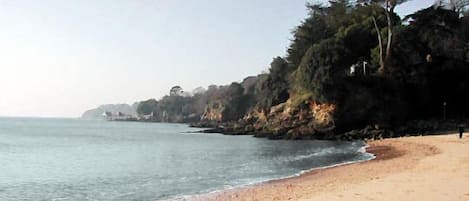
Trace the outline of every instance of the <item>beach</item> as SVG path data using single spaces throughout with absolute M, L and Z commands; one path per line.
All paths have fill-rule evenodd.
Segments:
M 450 201 L 469 200 L 469 136 L 465 136 L 460 140 L 456 134 L 441 135 L 395 138 L 368 142 L 367 152 L 375 154 L 376 159 L 364 162 L 345 165 L 330 168 L 313 170 L 296 177 L 272 181 L 250 186 L 197 196 L 187 200 L 237 200 L 248 201 L 281 200 L 313 201 L 318 200 L 346 200 L 350 201 L 359 200 L 377 200 L 381 201 L 400 200 L 446 200 Z

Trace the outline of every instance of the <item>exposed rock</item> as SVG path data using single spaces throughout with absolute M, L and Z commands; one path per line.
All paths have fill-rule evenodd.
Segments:
M 201 122 L 207 121 L 208 122 L 222 122 L 223 120 L 223 112 L 225 109 L 225 107 L 223 103 L 220 102 L 217 102 L 207 105 L 203 114 L 201 117 Z
M 315 139 L 330 138 L 334 136 L 329 134 L 335 127 L 333 116 L 335 109 L 335 104 L 322 104 L 312 101 L 306 101 L 302 104 L 296 105 L 292 104 L 292 100 L 288 100 L 287 102 L 271 107 L 269 113 L 266 115 L 265 111 L 256 108 L 250 111 L 243 119 L 238 122 L 239 125 L 243 125 L 244 132 L 251 132 L 257 137 L 267 137 L 271 139 Z

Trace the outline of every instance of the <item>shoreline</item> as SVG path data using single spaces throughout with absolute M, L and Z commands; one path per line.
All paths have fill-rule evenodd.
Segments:
M 297 176 L 272 180 L 256 184 L 199 195 L 184 198 L 183 200 L 197 201 L 202 200 L 344 200 L 395 200 L 394 194 L 401 196 L 398 200 L 441 200 L 442 196 L 448 200 L 460 200 L 469 199 L 469 192 L 463 192 L 464 186 L 469 186 L 469 175 L 461 175 L 465 171 L 434 171 L 437 167 L 443 169 L 447 168 L 444 161 L 435 162 L 436 159 L 444 160 L 447 158 L 456 157 L 456 166 L 462 163 L 463 168 L 469 170 L 469 161 L 461 162 L 461 159 L 469 159 L 469 154 L 464 155 L 469 149 L 465 144 L 469 144 L 469 136 L 465 136 L 462 140 L 457 139 L 456 133 L 449 135 L 442 135 L 394 138 L 368 142 L 367 152 L 376 155 L 375 159 L 327 168 L 313 169 Z M 422 183 L 423 178 L 439 175 L 438 179 L 447 178 L 451 180 L 457 179 L 462 185 L 448 187 L 448 184 L 434 182 Z M 430 188 L 422 190 L 421 186 L 439 187 L 442 192 Z M 408 189 L 399 189 L 399 185 L 409 185 Z M 404 178 L 410 181 L 398 182 L 394 181 Z M 461 156 L 454 156 L 453 152 L 461 152 Z M 378 191 L 374 194 L 370 194 L 370 191 Z
M 291 175 L 260 181 L 244 184 L 237 186 L 228 187 L 223 189 L 213 190 L 208 192 L 188 195 L 184 195 L 176 196 L 172 198 L 165 199 L 162 201 L 169 201 L 194 200 L 205 199 L 212 196 L 222 193 L 226 191 L 236 191 L 237 189 L 250 188 L 254 188 L 257 186 L 273 182 L 291 179 L 291 178 L 300 177 L 305 174 L 307 174 L 313 171 L 322 170 L 326 169 L 339 167 L 353 164 L 360 163 L 369 162 L 367 161 L 375 160 L 376 158 L 375 154 L 368 152 L 369 145 L 365 141 L 361 140 L 365 145 L 356 151 L 359 152 L 372 155 L 367 159 L 356 160 L 354 161 L 349 161 L 331 165 L 311 168 L 307 170 L 303 170 L 298 173 Z M 226 134 L 221 134 L 224 135 Z
M 352 161 L 345 162 L 327 166 L 311 168 L 311 169 L 300 171 L 299 173 L 288 176 L 271 179 L 266 180 L 243 185 L 230 187 L 228 188 L 222 189 L 200 194 L 188 195 L 183 196 L 172 199 L 164 200 L 167 201 L 181 201 L 179 200 L 189 201 L 210 200 L 214 196 L 218 196 L 218 194 L 235 191 L 248 188 L 256 188 L 256 187 L 268 184 L 273 184 L 278 182 L 281 183 L 285 181 L 306 175 L 311 173 L 315 171 L 319 171 L 334 168 L 361 163 L 369 162 L 373 160 L 377 160 L 378 158 L 374 152 L 379 151 L 377 150 L 370 149 L 369 151 L 370 145 L 366 144 L 357 152 L 362 152 L 361 150 L 366 153 L 373 155 L 371 158 L 367 159 Z M 388 150 L 391 147 L 387 147 Z M 384 150 L 379 150 L 380 152 Z

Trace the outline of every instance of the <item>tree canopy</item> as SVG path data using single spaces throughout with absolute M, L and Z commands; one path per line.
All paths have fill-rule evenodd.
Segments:
M 200 121 L 205 119 L 226 122 L 237 122 L 258 115 L 257 119 L 276 119 L 275 114 L 288 103 L 290 108 L 279 115 L 282 120 L 274 123 L 285 127 L 274 132 L 301 127 L 297 122 L 303 122 L 308 132 L 314 133 L 315 124 L 311 122 L 318 118 L 316 113 L 322 109 L 328 111 L 332 117 L 324 118 L 333 121 L 336 131 L 345 131 L 353 127 L 375 124 L 395 125 L 413 119 L 436 118 L 440 115 L 441 103 L 446 102 L 451 106 L 448 111 L 450 116 L 469 116 L 469 109 L 463 109 L 469 100 L 468 87 L 469 67 L 469 17 L 462 15 L 465 11 L 467 1 L 440 1 L 434 6 L 416 12 L 402 19 L 394 12 L 394 8 L 406 0 L 335 0 L 325 4 L 307 4 L 308 15 L 292 32 L 292 38 L 284 57 L 280 56 L 275 57 L 270 64 L 268 72 L 223 86 L 210 85 L 206 90 L 201 89 L 189 96 L 183 96 L 182 86 L 174 86 L 168 95 L 157 101 L 153 99 L 141 102 L 138 110 L 139 114 L 147 115 L 153 112 L 156 121 Z M 257 127 L 260 131 L 271 132 L 271 122 Z M 287 113 L 297 119 L 287 123 L 283 122 Z

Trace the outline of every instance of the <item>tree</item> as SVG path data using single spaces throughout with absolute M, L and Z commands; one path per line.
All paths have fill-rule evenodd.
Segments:
M 460 14 L 464 14 L 464 13 L 469 5 L 469 0 L 436 0 L 434 4 L 436 8 L 437 7 L 444 7 L 448 9 L 452 10 Z
M 183 91 L 182 87 L 178 86 L 173 86 L 170 90 L 170 96 L 178 96 L 182 95 L 184 91 Z
M 244 93 L 244 89 L 241 84 L 237 83 L 238 82 L 234 82 L 230 84 L 225 92 L 224 100 L 223 101 L 225 105 L 225 109 L 223 112 L 223 120 L 226 121 L 230 121 L 237 120 L 243 116 L 248 108 L 245 107 Z
M 206 89 L 202 87 L 198 87 L 193 90 L 192 91 L 193 96 L 194 95 L 198 94 L 202 94 L 206 92 Z
M 287 51 L 287 55 L 286 59 L 289 63 L 289 70 L 294 71 L 299 65 L 304 55 L 311 46 L 318 43 L 334 34 L 344 24 L 348 23 L 347 12 L 350 6 L 349 1 L 347 0 L 331 0 L 328 7 L 325 6 L 319 3 L 308 3 L 306 6 L 309 12 L 308 17 L 297 27 L 292 31 L 293 37 L 292 41 Z
M 324 14 L 325 7 L 319 4 L 306 4 L 309 11 L 309 16 L 297 27 L 292 31 L 293 38 L 289 47 L 287 51 L 287 60 L 291 65 L 291 69 L 296 69 L 300 63 L 302 58 L 310 46 L 316 43 L 325 38 L 332 33 L 326 24 Z
M 263 80 L 259 81 L 257 85 L 256 93 L 259 98 L 258 106 L 266 110 L 272 106 L 285 102 L 289 98 L 289 94 L 288 92 L 289 86 L 287 77 L 288 73 L 288 63 L 282 57 L 277 57 L 273 59 L 270 65 L 269 74 L 267 74 Z
M 154 99 L 148 99 L 150 100 L 142 101 L 140 102 L 137 108 L 137 113 L 141 115 L 148 115 L 152 113 L 153 113 L 155 116 L 158 108 L 158 101 L 157 101 Z
M 379 46 L 379 63 L 380 67 L 378 72 L 382 73 L 386 71 L 388 66 L 391 59 L 392 50 L 393 34 L 393 25 L 394 23 L 392 19 L 392 15 L 395 15 L 394 10 L 396 6 L 407 1 L 408 0 L 359 0 L 356 2 L 362 3 L 366 5 L 376 4 L 382 6 L 386 17 L 387 25 L 387 32 L 386 47 L 384 50 L 383 38 L 380 30 L 378 26 L 376 17 L 373 15 L 372 17 L 377 35 Z
M 431 53 L 433 57 L 443 57 L 464 60 L 464 50 L 466 46 L 464 41 L 467 36 L 464 32 L 464 26 L 462 23 L 464 18 L 459 18 L 459 13 L 453 10 L 450 10 L 439 7 L 434 8 L 432 7 L 418 11 L 405 17 L 411 19 L 411 26 L 409 26 L 422 44 L 427 48 L 425 54 Z

